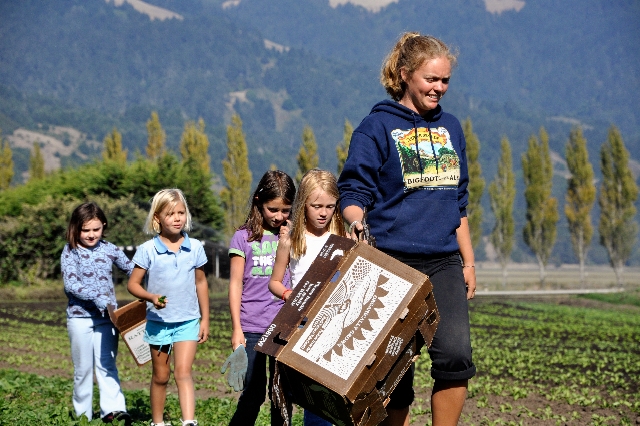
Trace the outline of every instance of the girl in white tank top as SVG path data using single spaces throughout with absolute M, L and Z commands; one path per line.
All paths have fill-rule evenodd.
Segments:
M 327 171 L 312 169 L 304 175 L 300 184 L 293 206 L 293 224 L 290 231 L 288 224 L 280 227 L 280 236 L 273 270 L 269 284 L 269 290 L 276 296 L 286 301 L 289 297 L 292 290 L 285 287 L 282 282 L 288 266 L 291 272 L 291 288 L 295 287 L 317 256 L 331 234 L 346 236 L 341 214 L 335 214 L 339 209 L 338 201 L 339 195 L 335 176 Z M 332 424 L 305 409 L 304 418 L 304 425 Z

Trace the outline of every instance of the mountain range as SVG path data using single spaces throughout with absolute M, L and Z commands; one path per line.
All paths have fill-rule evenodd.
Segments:
M 176 150 L 185 121 L 204 118 L 211 143 L 212 169 L 221 176 L 221 161 L 225 153 L 225 129 L 233 112 L 242 116 L 255 180 L 273 164 L 293 174 L 304 125 L 312 126 L 318 143 L 321 167 L 336 170 L 335 145 L 341 141 L 345 118 L 356 126 L 375 102 L 387 97 L 378 81 L 379 68 L 385 55 L 403 31 L 417 31 L 437 36 L 459 51 L 458 63 L 442 107 L 462 119 L 470 117 L 481 142 L 480 159 L 487 182 L 495 176 L 501 136 L 510 138 L 517 171 L 528 139 L 543 126 L 548 131 L 556 168 L 555 193 L 562 200 L 566 170 L 562 157 L 571 127 L 582 125 L 597 175 L 599 150 L 611 123 L 620 128 L 631 155 L 636 178 L 640 172 L 640 115 L 637 110 L 640 90 L 640 2 L 633 0 L 608 1 L 600 0 L 448 0 L 224 0 L 25 0 L 0 3 L 0 127 L 13 143 L 18 182 L 28 165 L 28 144 L 40 133 L 42 146 L 53 137 L 63 149 L 51 151 L 61 166 L 80 163 L 99 154 L 99 143 L 114 126 L 123 133 L 123 143 L 130 153 L 145 151 L 146 121 L 154 110 L 159 112 L 169 147 Z M 516 211 L 523 210 L 522 182 L 519 183 Z

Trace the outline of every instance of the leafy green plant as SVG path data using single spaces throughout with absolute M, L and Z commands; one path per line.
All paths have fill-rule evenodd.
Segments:
M 500 301 L 471 304 L 472 338 L 477 375 L 470 381 L 466 413 L 461 419 L 461 424 L 528 424 L 541 421 L 551 424 L 626 424 L 640 415 L 640 358 L 640 318 L 636 310 L 598 309 L 542 303 Z M 17 421 L 33 424 L 93 424 L 71 416 L 72 367 L 63 303 L 55 302 L 43 308 L 31 303 L 0 304 L 0 359 L 13 370 L 0 370 L 0 425 Z M 203 424 L 226 424 L 235 409 L 236 393 L 231 392 L 218 369 L 230 351 L 230 319 L 225 300 L 211 300 L 210 340 L 198 348 L 193 369 L 194 381 L 198 392 L 214 396 L 198 398 L 196 413 Z M 121 381 L 126 391 L 127 405 L 138 425 L 147 424 L 150 417 L 148 386 L 151 370 L 149 365 L 138 367 L 122 341 L 119 348 L 118 366 Z M 418 358 L 414 381 L 417 397 L 410 411 L 417 424 L 429 424 L 430 410 L 429 395 L 434 380 L 429 376 L 430 362 L 426 352 Z M 180 412 L 176 395 L 170 393 L 167 402 L 167 418 L 178 419 Z M 265 403 L 257 424 L 269 425 L 269 410 Z M 550 402 L 539 409 L 529 405 L 532 401 Z M 301 409 L 294 414 L 294 424 L 301 424 Z M 39 371 L 47 377 L 16 371 Z

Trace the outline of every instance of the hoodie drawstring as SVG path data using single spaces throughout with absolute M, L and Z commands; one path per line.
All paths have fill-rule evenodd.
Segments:
M 439 167 L 438 158 L 435 152 L 434 143 L 433 144 L 432 134 L 430 130 L 430 126 L 428 125 L 427 125 L 431 146 L 432 152 L 435 160 L 436 168 L 436 174 L 439 174 Z M 429 122 L 426 123 L 429 124 Z
M 414 127 L 415 139 L 415 147 L 420 169 L 421 178 L 423 173 L 423 166 L 420 154 L 418 141 L 418 137 L 417 122 L 416 115 L 412 113 Z M 429 122 L 425 120 L 427 123 L 427 128 L 429 135 L 430 143 L 436 166 L 436 174 L 440 173 L 439 172 L 439 165 L 438 158 L 436 154 L 431 131 L 430 129 Z
M 419 149 L 418 139 L 417 122 L 415 114 L 412 114 L 414 127 L 415 139 L 415 147 L 419 165 L 421 179 L 423 175 L 423 170 L 424 168 L 422 163 L 420 154 Z

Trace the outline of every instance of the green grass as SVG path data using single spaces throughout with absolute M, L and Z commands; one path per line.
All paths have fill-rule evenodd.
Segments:
M 76 419 L 70 404 L 73 387 L 71 380 L 53 377 L 47 378 L 33 374 L 18 372 L 14 370 L 0 370 L 0 424 L 61 425 L 68 425 L 103 424 L 100 419 L 94 419 L 90 423 L 84 415 L 81 419 Z M 197 401 L 197 410 L 200 423 L 204 425 L 213 425 L 226 424 L 235 409 L 235 402 L 230 398 L 220 399 L 213 398 Z M 151 416 L 148 391 L 124 391 L 129 411 L 135 421 L 135 425 L 148 425 L 148 420 Z M 180 411 L 179 402 L 175 395 L 168 395 L 166 409 L 166 419 L 179 425 Z M 269 417 L 265 410 L 262 414 L 262 418 Z
M 632 291 L 628 291 L 620 293 L 600 294 L 595 293 L 582 295 L 579 297 L 586 299 L 595 300 L 617 305 L 627 305 L 640 307 L 640 290 L 636 290 Z
M 103 425 L 99 417 L 89 422 L 86 416 L 77 419 L 70 404 L 73 388 L 71 380 L 54 377 L 48 378 L 32 374 L 10 370 L 0 370 L 0 424 L 59 425 Z M 200 425 L 226 425 L 235 411 L 236 403 L 232 398 L 211 398 L 197 400 L 196 409 Z M 135 426 L 148 426 L 151 415 L 149 404 L 149 394 L 147 390 L 129 391 L 124 391 L 129 413 L 133 416 Z M 166 401 L 165 420 L 179 426 L 180 412 L 179 402 L 176 395 L 169 394 Z M 256 424 L 263 425 L 270 424 L 268 411 L 264 405 Z M 300 413 L 295 413 L 293 425 L 301 425 L 302 421 Z M 95 387 L 94 395 L 99 391 Z
M 634 309 L 621 311 L 614 305 L 609 308 L 597 309 L 551 303 L 505 301 L 478 301 L 473 303 L 471 312 L 473 355 L 478 373 L 469 383 L 467 410 L 491 414 L 481 424 L 523 424 L 545 420 L 558 424 L 626 424 L 640 415 L 640 312 Z M 415 388 L 431 388 L 433 383 L 429 374 L 430 362 L 428 357 L 420 357 L 417 362 Z M 428 398 L 411 407 L 414 416 L 430 413 Z M 537 398 L 548 402 L 548 407 L 531 410 L 526 406 Z M 477 424 L 463 415 L 461 424 Z M 602 417 L 600 412 L 608 412 L 613 418 Z M 601 417 L 590 418 L 591 414 Z

